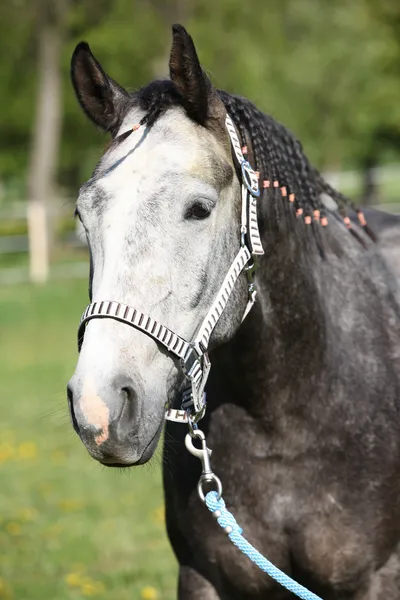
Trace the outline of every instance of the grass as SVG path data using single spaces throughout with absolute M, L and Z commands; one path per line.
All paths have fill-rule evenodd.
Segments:
M 65 281 L 36 287 L 25 285 L 0 288 L 0 387 L 1 397 L 0 438 L 0 600 L 75 600 L 92 597 L 102 600 L 171 600 L 176 597 L 176 565 L 165 532 L 159 460 L 149 465 L 121 473 L 105 468 L 91 460 L 70 426 L 65 396 L 65 385 L 73 371 L 77 356 L 76 345 L 76 330 L 79 317 L 87 299 L 86 282 Z

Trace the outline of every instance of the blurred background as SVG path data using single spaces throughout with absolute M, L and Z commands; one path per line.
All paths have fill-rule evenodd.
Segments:
M 80 598 L 170 600 L 176 597 L 176 565 L 165 534 L 159 452 L 150 465 L 122 473 L 107 470 L 90 460 L 69 423 L 64 389 L 76 362 L 76 328 L 87 299 L 88 260 L 84 237 L 72 215 L 79 185 L 90 175 L 108 139 L 88 122 L 77 105 L 69 79 L 69 61 L 76 43 L 86 39 L 107 73 L 129 90 L 167 74 L 172 22 L 182 22 L 193 36 L 202 64 L 216 86 L 245 96 L 293 130 L 301 140 L 309 157 L 339 189 L 360 202 L 400 213 L 400 2 L 389 0 L 193 0 L 1 0 L 0 9 L 0 386 L 2 412 L 0 418 L 0 600 L 63 600 Z

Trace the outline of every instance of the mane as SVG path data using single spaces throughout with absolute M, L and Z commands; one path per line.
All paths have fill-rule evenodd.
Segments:
M 351 234 L 364 245 L 363 239 L 354 229 L 348 214 L 349 207 L 357 214 L 359 224 L 369 237 L 376 242 L 375 236 L 368 226 L 361 210 L 348 198 L 328 184 L 318 170 L 313 167 L 304 152 L 301 143 L 286 127 L 258 109 L 253 103 L 245 98 L 220 90 L 216 90 L 236 126 L 240 136 L 243 153 L 246 159 L 250 153 L 252 166 L 259 175 L 261 193 L 268 199 L 274 199 L 279 194 L 288 199 L 293 206 L 297 217 L 301 217 L 307 225 L 328 225 L 327 212 L 342 221 Z M 132 103 L 144 111 L 145 115 L 139 124 L 151 127 L 168 108 L 175 106 L 184 106 L 180 95 L 171 80 L 156 80 L 131 95 Z M 338 207 L 337 211 L 327 209 L 321 198 L 322 194 L 330 196 L 336 203 Z M 114 143 L 126 138 L 130 131 L 116 139 Z M 268 205 L 276 207 L 277 202 L 272 202 Z

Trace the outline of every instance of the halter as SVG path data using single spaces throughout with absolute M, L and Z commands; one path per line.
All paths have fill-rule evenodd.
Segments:
M 82 315 L 78 331 L 78 350 L 81 351 L 86 325 L 90 320 L 97 318 L 110 318 L 126 324 L 144 333 L 166 348 L 168 352 L 178 358 L 189 385 L 183 392 L 181 410 L 169 408 L 164 418 L 171 421 L 194 424 L 204 416 L 206 404 L 205 387 L 211 366 L 207 351 L 211 335 L 221 316 L 233 291 L 234 286 L 242 271 L 246 269 L 248 280 L 248 302 L 242 318 L 242 322 L 253 306 L 256 298 L 256 291 L 252 278 L 254 270 L 253 257 L 264 254 L 259 232 L 257 216 L 257 199 L 260 195 L 258 178 L 248 161 L 244 158 L 237 133 L 231 117 L 227 114 L 225 123 L 241 173 L 242 184 L 241 195 L 242 199 L 241 218 L 241 243 L 240 248 L 227 273 L 219 291 L 206 316 L 197 331 L 193 340 L 189 342 L 168 328 L 149 316 L 127 305 L 114 301 L 99 301 L 89 304 Z

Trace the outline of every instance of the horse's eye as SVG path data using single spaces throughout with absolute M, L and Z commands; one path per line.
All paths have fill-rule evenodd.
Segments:
M 211 211 L 209 207 L 202 203 L 198 202 L 195 203 L 195 204 L 191 206 L 186 215 L 186 218 L 190 219 L 194 219 L 201 220 L 206 218 L 210 215 Z

